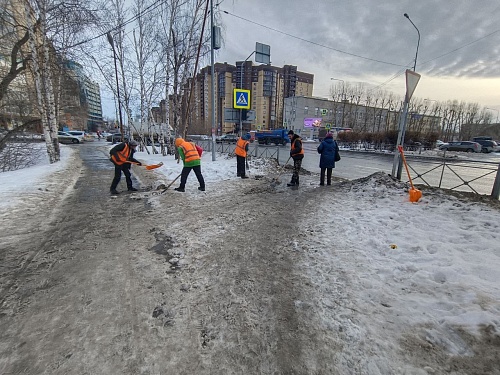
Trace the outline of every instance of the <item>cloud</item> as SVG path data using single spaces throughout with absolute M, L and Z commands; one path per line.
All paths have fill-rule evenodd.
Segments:
M 243 57 L 229 58 L 234 51 L 242 50 L 240 56 L 245 56 L 256 40 L 270 45 L 273 65 L 282 65 L 282 61 L 299 66 L 299 70 L 307 71 L 312 61 L 322 69 L 331 70 L 333 74 L 352 76 L 368 71 L 372 74 L 391 75 L 401 69 L 400 65 L 412 68 L 419 34 L 403 14 L 407 12 L 421 34 L 417 65 L 418 69 L 432 76 L 477 77 L 499 77 L 500 71 L 500 26 L 495 23 L 500 13 L 500 6 L 497 0 L 483 0 L 480 7 L 476 2 L 463 0 L 444 3 L 438 0 L 428 0 L 416 2 L 410 0 L 377 2 L 372 0 L 319 0 L 312 2 L 293 2 L 286 0 L 254 0 L 250 2 L 241 0 L 225 1 L 220 5 L 221 9 L 229 11 L 231 15 L 224 14 L 223 21 L 227 27 L 226 39 L 232 47 L 228 55 L 222 50 L 221 55 L 228 56 L 223 60 L 233 62 Z M 341 53 L 335 49 L 352 54 Z

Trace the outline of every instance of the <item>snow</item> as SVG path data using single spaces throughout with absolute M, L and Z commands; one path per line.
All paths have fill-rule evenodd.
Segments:
M 50 164 L 47 152 L 42 152 L 42 156 L 37 165 L 33 167 L 24 169 L 0 173 L 0 195 L 2 198 L 0 201 L 0 209 L 4 210 L 26 198 L 26 194 L 32 194 L 47 189 L 50 184 L 50 179 L 48 177 L 64 170 L 70 167 L 71 160 L 76 150 L 72 148 L 61 144 L 61 163 Z M 35 147 L 46 148 L 42 143 L 34 146 Z
M 498 205 L 459 198 L 438 190 L 424 190 L 422 199 L 416 204 L 408 202 L 408 193 L 397 183 L 376 174 L 360 181 L 341 183 L 338 189 L 319 205 L 317 216 L 304 218 L 302 225 L 307 234 L 296 242 L 295 251 L 303 253 L 305 261 L 300 267 L 318 291 L 321 322 L 325 329 L 341 332 L 345 340 L 360 346 L 379 345 L 378 356 L 387 348 L 398 344 L 397 338 L 412 326 L 424 327 L 425 342 L 440 346 L 450 354 L 468 355 L 470 348 L 456 334 L 457 325 L 477 338 L 485 327 L 496 334 L 500 335 L 500 210 Z M 62 146 L 62 161 L 51 166 L 46 159 L 32 168 L 0 174 L 0 213 L 19 202 L 19 197 L 26 193 L 34 194 L 44 188 L 49 176 L 71 167 L 72 146 Z M 202 169 L 208 191 L 223 181 L 235 179 L 235 160 L 219 154 L 214 162 L 210 151 L 202 155 Z M 154 171 L 163 175 L 166 184 L 179 175 L 182 168 L 173 158 L 138 152 L 135 157 L 147 164 L 165 163 Z M 253 161 L 249 176 L 266 174 L 266 164 Z M 366 358 L 368 365 L 378 363 L 378 371 L 384 373 L 380 358 Z M 197 186 L 196 176 L 191 172 L 187 184 Z M 188 189 L 185 194 L 198 195 L 197 189 Z M 353 319 L 347 312 L 357 312 L 357 318 Z M 303 301 L 296 300 L 296 308 L 303 306 Z M 366 343 L 364 337 L 371 337 L 374 342 Z M 309 188 L 323 189 L 317 186 Z

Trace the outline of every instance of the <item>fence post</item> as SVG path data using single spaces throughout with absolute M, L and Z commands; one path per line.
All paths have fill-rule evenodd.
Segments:
M 280 155 L 279 151 L 280 153 L 280 148 L 281 147 L 277 146 L 277 165 L 281 165 L 279 163 L 280 159 L 279 157 Z
M 492 191 L 491 196 L 496 199 L 500 199 L 500 163 L 497 170 L 497 172 L 496 177 L 494 182 Z

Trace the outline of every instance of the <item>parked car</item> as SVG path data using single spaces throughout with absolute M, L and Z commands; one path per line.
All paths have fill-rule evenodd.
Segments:
M 236 143 L 238 140 L 239 139 L 238 135 L 234 134 L 227 134 L 223 135 L 215 141 L 218 143 Z
M 443 140 L 436 140 L 436 147 L 439 147 L 445 144 L 446 144 L 448 143 L 441 141 Z
M 446 144 L 441 145 L 438 149 L 445 151 L 454 151 L 475 152 L 481 152 L 481 146 L 480 144 L 476 142 L 466 141 L 457 141 L 455 142 L 450 142 Z
M 69 132 L 58 131 L 58 139 L 60 143 L 66 143 L 77 144 L 82 142 L 79 138 L 73 135 L 68 133 Z
M 498 145 L 495 141 L 489 140 L 479 140 L 479 139 L 475 142 L 479 143 L 482 147 L 482 152 L 484 153 L 488 153 L 497 151 L 498 147 Z
M 66 132 L 67 133 L 78 138 L 81 141 L 79 142 L 83 142 L 85 139 L 85 132 L 83 131 L 75 131 L 71 130 Z

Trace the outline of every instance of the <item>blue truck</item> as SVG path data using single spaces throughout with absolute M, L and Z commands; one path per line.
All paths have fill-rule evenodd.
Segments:
M 276 129 L 270 130 L 259 131 L 255 133 L 255 138 L 259 144 L 264 144 L 268 145 L 273 143 L 277 145 L 285 145 L 290 142 L 288 135 L 288 129 Z

